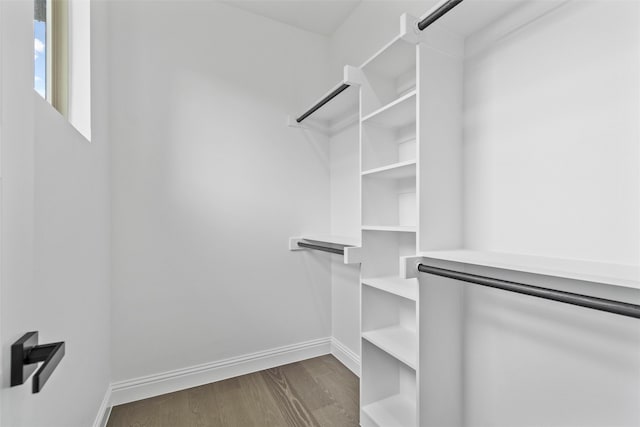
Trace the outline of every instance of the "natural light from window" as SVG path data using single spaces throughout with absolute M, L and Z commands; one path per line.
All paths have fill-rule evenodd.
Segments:
M 46 35 L 46 1 L 36 1 L 35 4 L 34 31 L 34 88 L 45 100 L 47 96 L 46 77 L 47 66 Z

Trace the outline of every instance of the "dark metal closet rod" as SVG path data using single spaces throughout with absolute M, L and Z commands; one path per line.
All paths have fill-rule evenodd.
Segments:
M 420 21 L 417 26 L 418 26 L 419 30 L 423 30 L 435 22 L 464 0 L 448 0 L 432 13 Z
M 341 255 L 344 255 L 344 250 L 335 248 L 312 244 L 302 242 L 298 242 L 297 245 L 301 247 L 317 250 L 328 252 Z
M 300 123 L 335 97 L 345 90 L 351 85 L 344 83 L 329 94 L 312 107 L 299 117 L 296 120 L 297 123 Z
M 417 269 L 421 272 L 440 276 L 498 289 L 579 306 L 635 318 L 640 318 L 640 305 L 633 304 L 574 293 L 562 291 L 482 276 L 419 264 Z

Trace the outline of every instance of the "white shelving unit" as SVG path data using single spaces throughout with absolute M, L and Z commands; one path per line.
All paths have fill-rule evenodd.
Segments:
M 401 34 L 362 65 L 360 134 L 361 138 L 362 261 L 361 274 L 361 326 L 362 330 L 361 426 L 398 426 L 409 427 L 418 425 L 417 400 L 417 381 L 419 369 L 418 336 L 418 309 L 419 293 L 417 280 L 399 278 L 401 257 L 416 255 L 416 235 L 418 230 L 417 191 L 418 162 L 417 147 L 417 114 L 418 92 L 416 41 L 406 34 Z

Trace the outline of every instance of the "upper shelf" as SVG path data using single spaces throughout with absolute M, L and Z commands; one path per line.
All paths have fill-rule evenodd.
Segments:
M 289 251 L 297 251 L 308 250 L 306 248 L 301 247 L 297 244 L 305 242 L 327 248 L 338 249 L 343 252 L 343 262 L 346 264 L 360 264 L 362 255 L 360 239 L 355 237 L 328 235 L 306 235 L 299 237 L 289 237 Z
M 360 239 L 355 237 L 340 236 L 324 235 L 303 235 L 302 239 L 315 242 L 329 243 L 334 245 L 351 246 L 355 247 L 360 246 Z
M 404 161 L 381 167 L 372 169 L 362 172 L 362 177 L 369 177 L 379 179 L 402 179 L 416 176 L 416 160 L 410 160 L 408 161 Z
M 414 233 L 418 230 L 416 226 L 402 225 L 363 225 L 361 230 L 370 231 L 378 231 L 397 232 L 401 232 Z
M 384 77 L 395 78 L 413 70 L 415 71 L 416 63 L 416 45 L 408 42 L 398 36 L 382 48 L 376 54 L 361 65 L 361 69 L 365 72 Z
M 372 123 L 379 126 L 390 128 L 405 126 L 416 121 L 416 90 L 413 90 L 408 93 L 398 98 L 386 105 L 369 114 L 362 118 L 362 122 Z
M 450 261 L 476 265 L 564 278 L 612 285 L 631 288 L 640 289 L 640 266 L 603 263 L 579 260 L 543 257 L 527 255 L 469 250 L 454 250 L 452 251 L 439 251 L 419 252 L 417 255 L 432 259 Z

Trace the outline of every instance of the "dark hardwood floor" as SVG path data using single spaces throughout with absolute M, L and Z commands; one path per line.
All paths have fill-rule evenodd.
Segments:
M 331 355 L 327 355 L 226 380 L 113 407 L 107 427 L 252 427 L 283 427 L 287 426 L 298 427 L 319 426 L 346 427 L 359 425 L 359 379 Z

